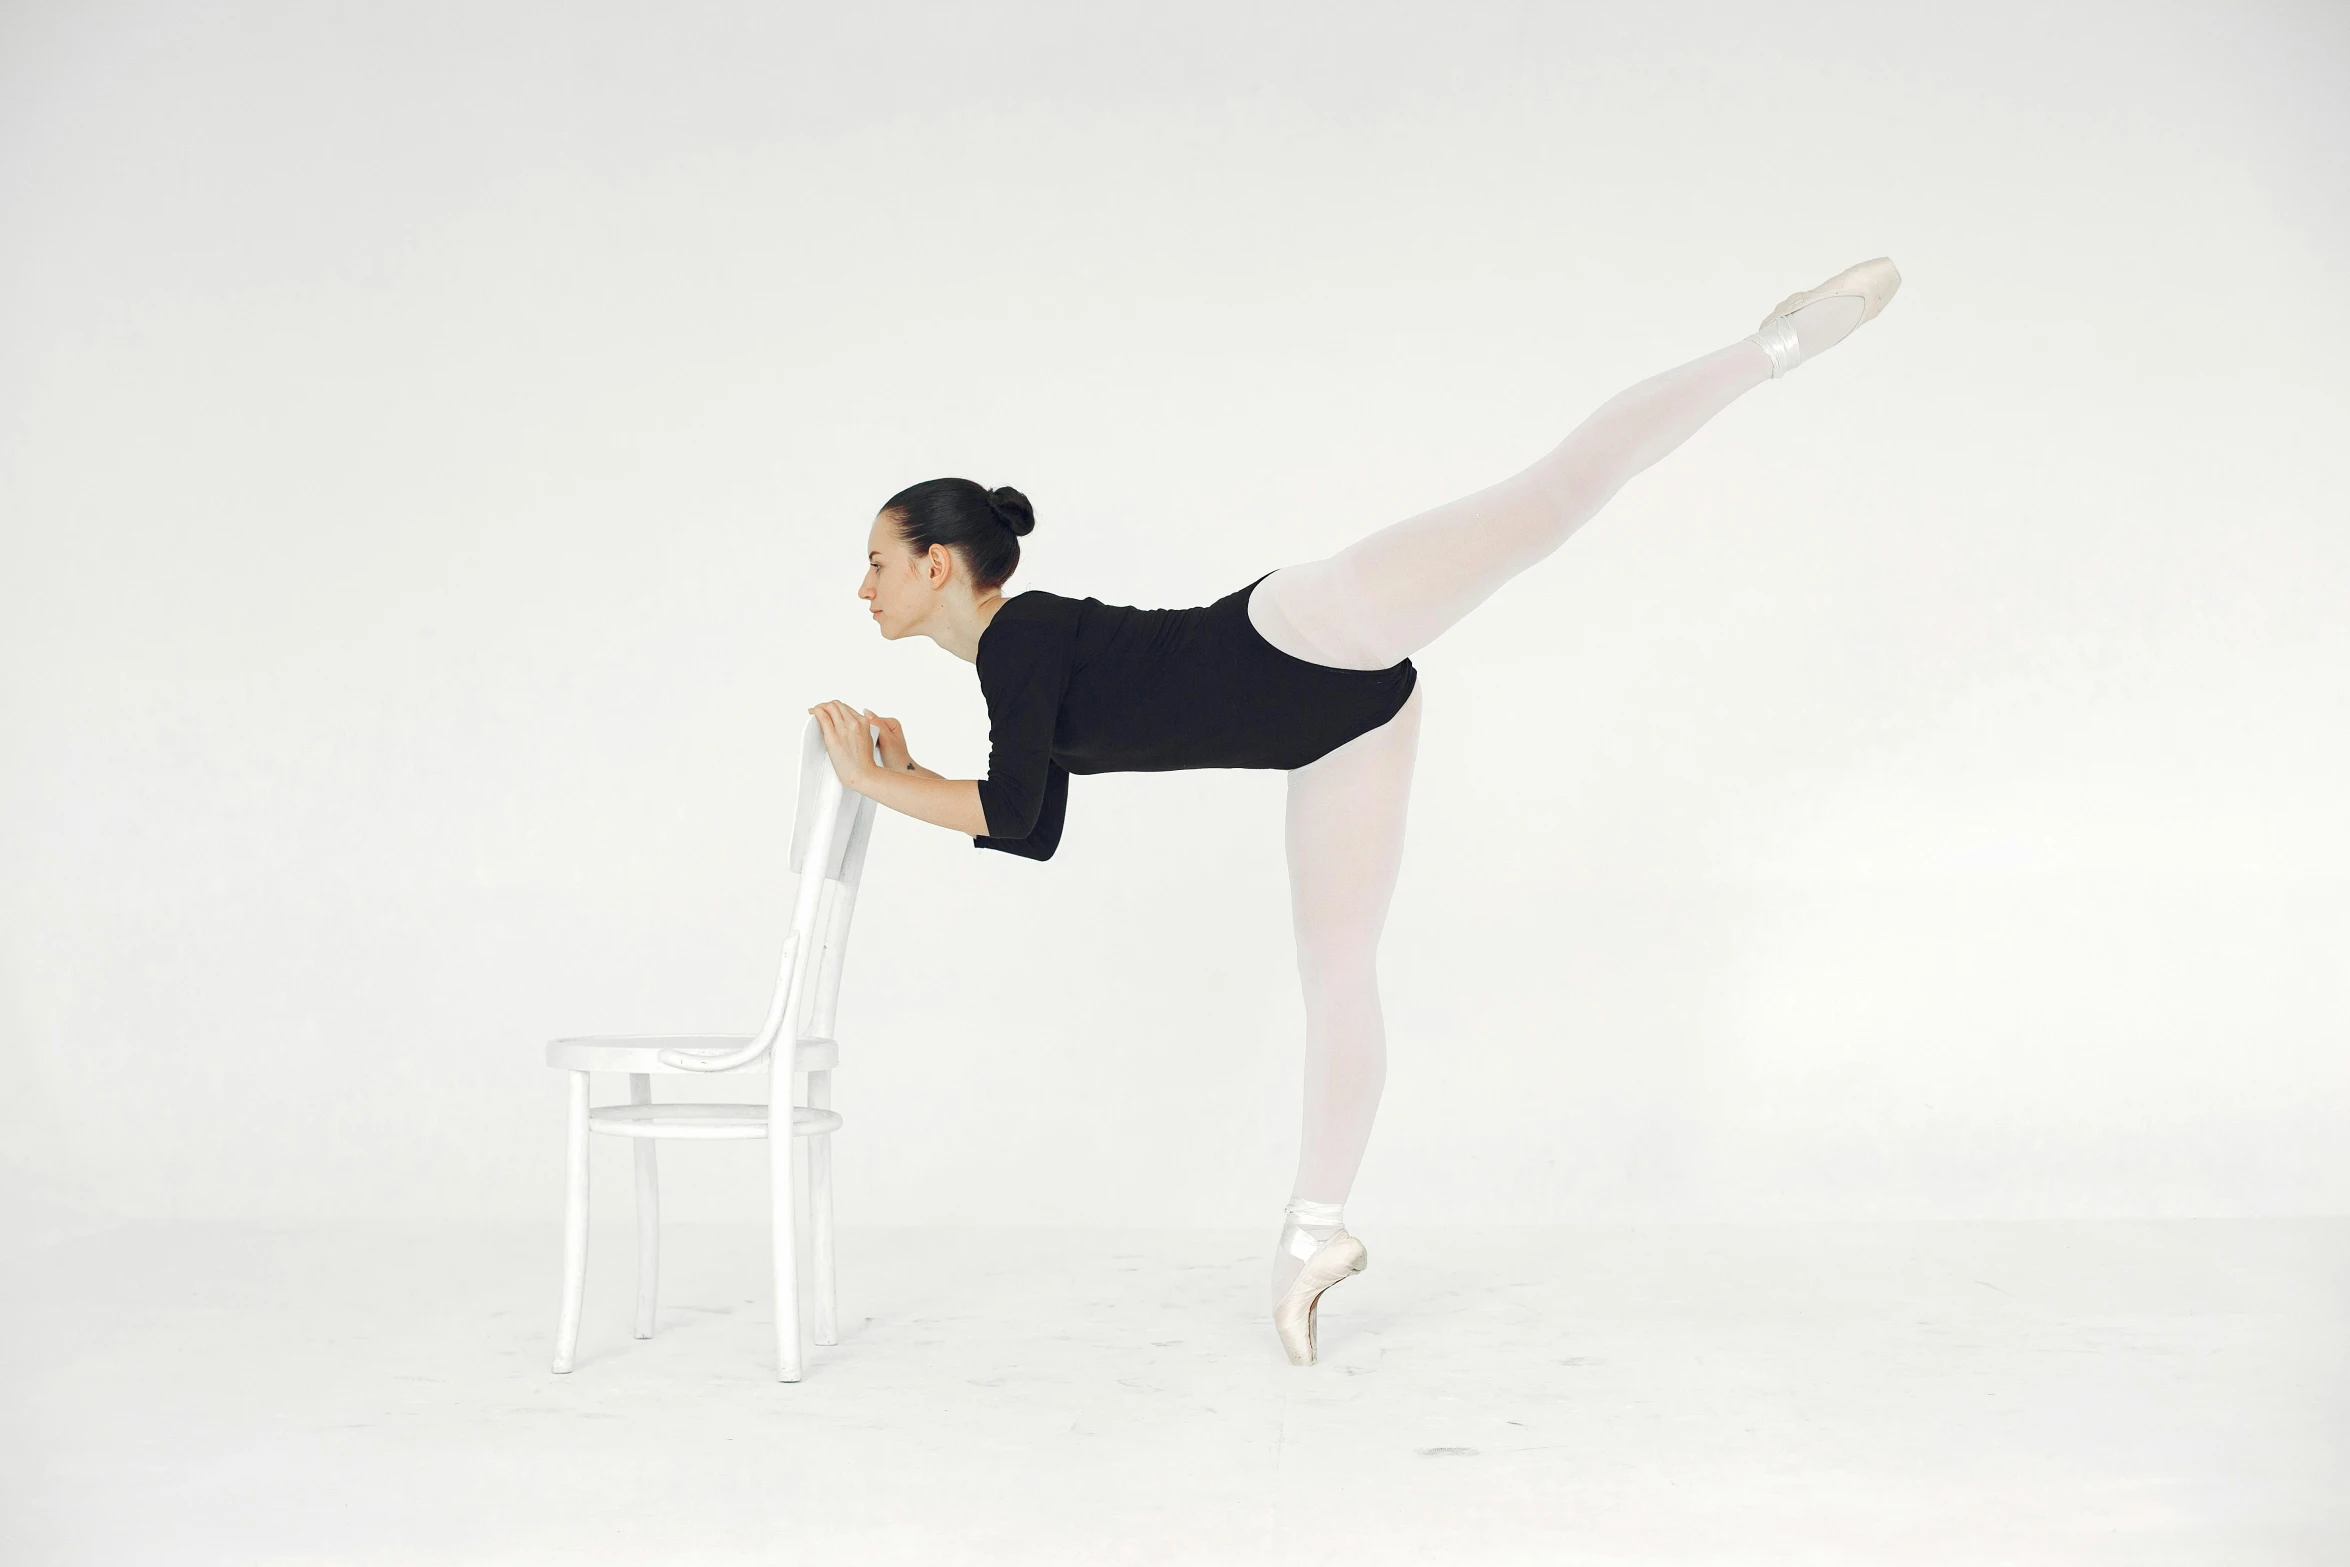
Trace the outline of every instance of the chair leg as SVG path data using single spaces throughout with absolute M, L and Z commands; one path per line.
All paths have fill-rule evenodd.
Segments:
M 553 1371 L 558 1374 L 568 1373 L 573 1366 L 585 1286 L 588 1232 L 589 1072 L 577 1069 L 570 1074 L 566 1204 L 564 1242 L 564 1279 Z
M 634 1337 L 648 1340 L 654 1333 L 658 1284 L 659 1228 L 659 1203 L 655 1141 L 649 1138 L 633 1138 L 638 1240 L 638 1283 Z M 631 1073 L 630 1096 L 633 1104 L 648 1104 L 652 1101 L 650 1074 Z
M 808 1198 L 813 1256 L 814 1340 L 818 1345 L 833 1346 L 839 1342 L 834 1243 L 831 1147 L 829 1133 L 808 1138 L 809 1185 Z M 830 1069 L 808 1073 L 808 1103 L 817 1109 L 830 1107 Z
M 797 1194 L 795 1146 L 800 1140 L 792 1135 L 792 1110 L 794 1102 L 788 1065 L 776 1070 L 769 1125 L 775 1312 L 779 1379 L 788 1383 L 801 1380 L 802 1366 L 797 1259 Z

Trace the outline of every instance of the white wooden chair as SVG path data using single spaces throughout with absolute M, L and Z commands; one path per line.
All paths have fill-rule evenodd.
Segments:
M 792 921 L 766 1023 L 756 1036 L 605 1036 L 556 1039 L 546 1047 L 547 1063 L 570 1072 L 563 1294 L 552 1370 L 572 1370 L 584 1294 L 587 1251 L 589 1135 L 595 1133 L 634 1138 L 638 1279 L 634 1334 L 641 1339 L 653 1336 L 658 1278 L 658 1192 L 654 1141 L 661 1139 L 769 1139 L 779 1379 L 797 1382 L 803 1373 L 796 1249 L 799 1195 L 792 1139 L 807 1137 L 816 1343 L 838 1343 L 829 1134 L 843 1122 L 829 1107 L 837 1051 L 833 1024 L 854 902 L 876 809 L 874 800 L 845 791 L 834 771 L 815 717 L 804 728 L 790 867 L 799 877 Z M 650 1090 L 654 1075 L 770 1073 L 769 1104 L 655 1103 Z M 590 1074 L 597 1071 L 628 1074 L 630 1094 L 627 1104 L 590 1105 Z M 771 1135 L 776 1106 L 788 1107 L 790 1137 Z

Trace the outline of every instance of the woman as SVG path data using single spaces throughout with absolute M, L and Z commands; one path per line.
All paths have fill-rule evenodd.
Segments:
M 1003 596 L 1034 514 L 1020 491 L 935 479 L 893 495 L 873 521 L 862 588 L 885 638 L 922 634 L 975 665 L 992 720 L 986 779 L 949 779 L 913 763 L 898 722 L 833 701 L 812 707 L 844 786 L 914 818 L 972 835 L 976 846 L 1047 860 L 1060 842 L 1070 774 L 1211 767 L 1287 770 L 1286 849 L 1307 1022 L 1302 1148 L 1270 1278 L 1274 1325 L 1293 1364 L 1316 1360 L 1316 1304 L 1326 1288 L 1366 1266 L 1365 1247 L 1343 1228 L 1342 1207 L 1361 1161 L 1383 1086 L 1386 1047 L 1375 973 L 1376 948 L 1399 866 L 1421 705 L 1412 655 L 1524 569 L 1549 555 L 1631 477 L 1655 463 L 1743 393 L 1818 354 L 1879 313 L 1900 283 L 1891 260 L 1877 257 L 1780 303 L 1753 335 L 1617 393 L 1529 469 L 1490 488 L 1374 532 L 1328 558 L 1278 569 L 1206 607 L 1151 611 L 1035 591 Z M 868 724 L 879 729 L 880 765 L 871 760 Z

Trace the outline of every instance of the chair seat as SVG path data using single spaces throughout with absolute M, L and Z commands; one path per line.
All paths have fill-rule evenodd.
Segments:
M 549 1066 L 578 1070 L 704 1076 L 766 1072 L 771 1064 L 766 1056 L 748 1065 L 717 1074 L 697 1073 L 661 1062 L 659 1052 L 669 1049 L 710 1056 L 724 1056 L 750 1043 L 756 1036 L 711 1036 L 626 1035 L 620 1036 L 584 1036 L 551 1040 L 546 1049 L 546 1061 Z M 795 1042 L 793 1065 L 797 1071 L 826 1070 L 837 1067 L 838 1045 L 832 1038 L 806 1037 Z
M 589 1113 L 589 1130 L 610 1135 L 644 1138 L 743 1139 L 769 1136 L 770 1106 L 756 1104 L 652 1103 L 595 1107 Z M 795 1107 L 792 1113 L 792 1131 L 795 1136 L 821 1135 L 842 1127 L 842 1116 L 830 1110 Z

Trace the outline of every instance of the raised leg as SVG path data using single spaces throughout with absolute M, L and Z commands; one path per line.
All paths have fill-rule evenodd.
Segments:
M 570 1074 L 563 1288 L 553 1372 L 568 1373 L 573 1366 L 584 1294 L 588 1232 L 589 1072 L 577 1069 Z
M 658 1284 L 659 1228 L 659 1201 L 655 1142 L 649 1138 L 633 1139 L 638 1240 L 638 1284 L 634 1337 L 648 1340 L 654 1333 Z M 631 1073 L 630 1096 L 633 1104 L 649 1104 L 652 1100 L 650 1074 Z
M 1383 1091 L 1387 1049 L 1376 972 L 1376 954 L 1400 866 L 1426 677 L 1425 673 L 1394 718 L 1289 774 L 1285 830 L 1297 958 L 1306 1014 L 1302 1129 L 1293 1197 L 1343 1204 L 1359 1168 Z M 1273 1297 L 1277 1302 L 1303 1264 L 1294 1254 L 1278 1252 L 1274 1259 Z
M 1270 643 L 1295 657 L 1343 668 L 1385 669 L 1426 645 L 1520 572 L 1551 554 L 1628 480 L 1669 453 L 1736 398 L 1770 378 L 1770 359 L 1754 341 L 1743 340 L 1641 382 L 1611 397 L 1535 464 L 1496 485 L 1374 532 L 1325 559 L 1283 567 L 1260 582 L 1248 605 L 1252 623 Z
M 787 1064 L 779 1062 L 773 1076 L 769 1128 L 775 1312 L 779 1380 L 796 1383 L 803 1376 L 797 1269 L 797 1194 L 795 1146 L 799 1140 L 792 1135 L 793 1075 Z
M 829 1133 L 808 1138 L 809 1188 L 808 1194 L 813 1258 L 814 1342 L 826 1346 L 838 1344 L 831 1150 Z M 808 1104 L 816 1108 L 830 1108 L 831 1069 L 808 1072 Z

